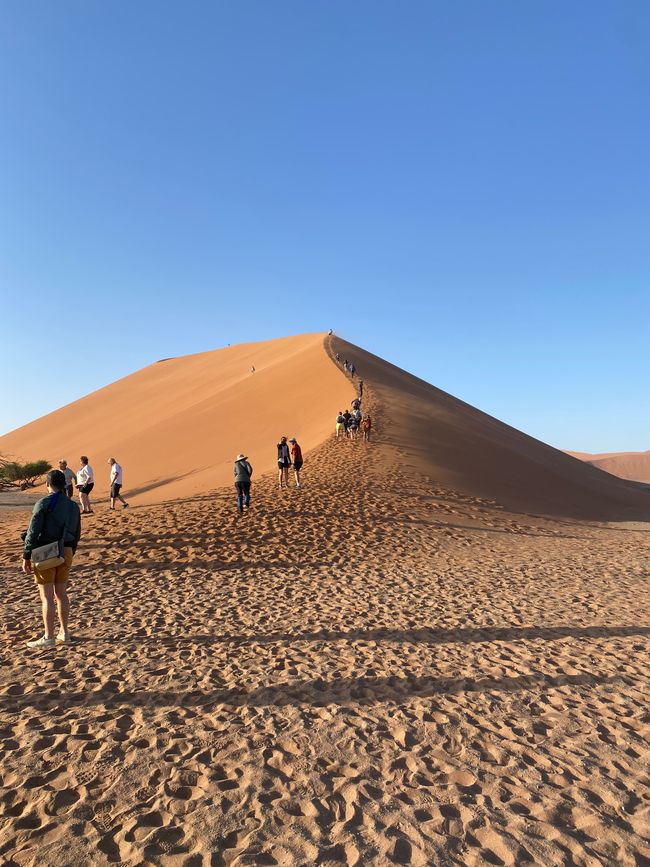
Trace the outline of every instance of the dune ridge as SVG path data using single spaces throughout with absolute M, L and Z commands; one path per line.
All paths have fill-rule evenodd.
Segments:
M 650 483 L 650 450 L 642 452 L 621 452 L 592 454 L 580 452 L 568 451 L 567 453 L 579 459 L 589 463 L 606 472 L 625 479 L 646 483 Z

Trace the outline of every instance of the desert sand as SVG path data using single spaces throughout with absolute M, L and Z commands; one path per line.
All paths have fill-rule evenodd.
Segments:
M 217 466 L 241 445 L 218 439 L 231 422 L 216 429 L 210 489 L 162 503 L 138 501 L 129 511 L 110 513 L 103 502 L 87 519 L 71 582 L 73 646 L 29 652 L 23 642 L 38 633 L 38 598 L 32 580 L 18 571 L 19 536 L 29 512 L 12 507 L 0 510 L 0 564 L 5 596 L 1 687 L 0 856 L 6 864 L 320 865 L 642 865 L 650 859 L 649 593 L 650 505 L 647 492 L 535 441 L 351 345 L 320 336 L 299 355 L 313 373 L 314 412 L 301 489 L 277 490 L 274 472 L 255 476 L 251 513 L 238 517 L 231 488 L 221 486 Z M 337 350 L 354 360 L 365 382 L 364 405 L 375 423 L 372 443 L 333 441 L 333 416 L 354 388 L 328 355 Z M 229 409 L 252 419 L 268 396 L 260 384 Z M 296 424 L 277 417 L 268 431 L 247 430 L 267 447 Z
M 642 452 L 618 452 L 593 454 L 578 452 L 566 452 L 569 454 L 593 465 L 604 471 L 622 478 L 646 483 L 650 483 L 650 450 Z

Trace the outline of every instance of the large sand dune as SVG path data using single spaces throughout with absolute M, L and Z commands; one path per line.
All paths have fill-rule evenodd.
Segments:
M 650 483 L 650 450 L 643 452 L 622 452 L 594 454 L 568 451 L 567 453 L 611 474 L 622 478 L 646 483 Z
M 106 462 L 113 455 L 124 467 L 125 492 L 134 503 L 154 502 L 191 495 L 231 483 L 234 456 L 243 451 L 249 457 L 257 475 L 276 466 L 275 444 L 281 435 L 296 436 L 306 452 L 321 442 L 331 430 L 338 403 L 349 404 L 354 389 L 336 370 L 323 349 L 323 334 L 312 334 L 238 346 L 157 362 L 0 438 L 0 452 L 29 460 L 44 457 L 54 462 L 63 456 L 76 471 L 80 454 L 88 455 L 96 475 L 95 496 L 107 495 L 109 472 Z
M 645 519 L 650 512 L 650 496 L 636 485 L 604 474 L 593 467 L 516 430 L 340 338 L 313 334 L 237 346 L 158 362 L 0 438 L 0 451 L 29 459 L 66 457 L 75 469 L 79 454 L 88 454 L 97 474 L 95 497 L 107 495 L 108 486 L 107 458 L 114 455 L 125 467 L 125 490 L 133 502 L 155 502 L 202 493 L 232 483 L 232 458 L 242 450 L 249 456 L 258 475 L 275 467 L 275 444 L 281 434 L 295 435 L 307 452 L 322 442 L 332 431 L 336 410 L 348 406 L 355 389 L 331 359 L 336 351 L 356 362 L 360 374 L 375 393 L 384 447 L 400 452 L 404 477 L 418 475 L 520 512 L 603 520 Z

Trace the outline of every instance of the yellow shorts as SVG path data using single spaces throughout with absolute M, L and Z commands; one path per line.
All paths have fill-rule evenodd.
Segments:
M 65 562 L 58 566 L 40 572 L 37 566 L 34 566 L 34 576 L 38 584 L 61 584 L 67 582 L 70 569 L 74 556 L 72 548 L 65 547 L 64 552 Z

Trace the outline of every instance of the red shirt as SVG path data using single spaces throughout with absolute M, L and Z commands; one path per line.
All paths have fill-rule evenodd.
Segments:
M 291 446 L 291 454 L 293 463 L 299 462 L 299 463 L 303 461 L 302 455 L 301 448 L 297 442 Z

